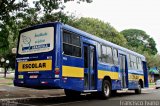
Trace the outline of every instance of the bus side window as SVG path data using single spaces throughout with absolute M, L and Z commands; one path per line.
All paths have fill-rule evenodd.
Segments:
M 112 56 L 113 58 L 112 53 L 112 48 L 108 46 L 107 47 L 107 63 L 109 63 L 113 64 L 113 59 Z
M 98 59 L 101 63 L 102 59 L 102 51 L 101 47 L 102 47 L 98 42 L 97 48 L 98 46 Z
M 114 64 L 117 65 L 118 65 L 118 54 L 117 49 L 113 49 L 113 56 Z
M 63 51 L 65 55 L 73 56 L 77 57 L 81 57 L 81 47 L 80 36 L 76 35 L 78 34 L 74 34 L 72 33 L 67 31 L 63 31 Z
M 103 46 L 102 44 L 102 62 L 106 63 L 107 61 L 107 50 L 106 46 Z
M 130 65 L 131 69 L 137 69 L 137 61 L 135 60 L 137 60 L 136 57 L 136 56 L 130 54 Z
M 133 66 L 132 67 L 131 55 L 130 53 L 129 56 L 129 66 L 131 70 Z
M 138 70 L 143 70 L 142 67 L 142 63 L 141 58 L 138 58 L 137 56 L 137 64 Z

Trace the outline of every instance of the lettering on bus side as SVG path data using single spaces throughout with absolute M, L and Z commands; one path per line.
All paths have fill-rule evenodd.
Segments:
M 139 78 L 139 76 L 137 75 L 132 75 L 134 74 L 130 75 L 129 74 L 129 79 L 134 80 L 138 80 Z
M 46 68 L 46 63 L 33 63 L 31 64 L 24 64 L 22 65 L 23 69 L 34 68 Z

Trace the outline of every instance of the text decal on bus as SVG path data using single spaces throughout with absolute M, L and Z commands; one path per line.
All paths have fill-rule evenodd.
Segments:
M 52 70 L 52 60 L 42 60 L 38 61 L 35 61 L 21 62 L 18 63 L 18 70 L 19 72 L 28 71 L 41 71 Z
M 52 50 L 53 49 L 54 33 L 54 28 L 52 27 L 45 27 L 47 28 L 42 28 L 29 31 L 22 33 L 21 32 L 20 38 L 19 49 L 18 53 L 21 54 L 30 54 L 34 53 L 47 52 Z

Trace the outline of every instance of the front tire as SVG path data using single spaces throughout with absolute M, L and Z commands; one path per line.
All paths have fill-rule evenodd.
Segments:
M 137 94 L 141 94 L 141 84 L 139 82 L 138 87 L 138 89 L 135 89 L 135 93 Z
M 104 80 L 102 84 L 102 88 L 101 95 L 102 99 L 108 99 L 110 97 L 111 93 L 111 85 L 109 81 L 108 80 Z

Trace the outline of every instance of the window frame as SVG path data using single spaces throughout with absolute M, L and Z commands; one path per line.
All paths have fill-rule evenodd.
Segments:
M 62 49 L 62 55 L 68 56 L 76 58 L 82 58 L 82 42 L 81 35 L 71 31 L 64 29 L 62 29 L 61 34 L 61 41 L 62 47 L 61 45 Z M 75 37 L 76 34 L 76 36 L 80 36 L 79 37 L 80 46 L 75 45 L 70 43 L 62 42 L 64 41 L 63 38 L 64 32 L 70 33 L 72 37 L 72 35 L 73 33 Z M 70 55 L 65 54 L 63 48 L 64 47 L 63 44 L 65 44 L 70 45 L 75 47 L 80 48 L 80 57 L 76 56 Z M 71 37 L 71 39 L 72 39 L 72 38 Z
M 113 47 L 108 45 L 103 44 L 98 42 L 97 46 L 99 50 L 100 49 L 99 51 L 98 49 L 98 53 L 100 52 L 100 54 L 98 54 L 98 61 L 98 62 L 103 64 L 107 64 L 116 65 L 114 64 L 113 55 Z M 105 62 L 101 60 L 103 60 L 102 54 L 103 56 L 102 52 L 104 51 L 102 49 L 103 45 L 106 49 L 105 53 L 106 51 L 106 54 L 107 57 L 110 55 L 107 55 L 107 48 L 111 48 L 112 57 L 111 55 L 110 57 L 112 58 L 112 62 L 107 62 L 107 58 L 106 58 Z M 101 47 L 98 47 L 99 46 Z M 99 57 L 100 56 L 102 57 Z M 117 63 L 117 65 L 118 65 L 118 64 Z
M 137 69 L 139 70 L 143 70 L 142 63 L 142 61 L 140 57 L 137 57 Z M 139 66 L 140 66 L 140 67 L 139 68 Z
M 112 51 L 113 55 L 113 64 L 115 65 L 119 65 L 119 64 L 118 51 L 119 50 L 115 48 L 114 47 Z M 117 64 L 115 64 L 115 58 L 117 60 Z M 114 50 L 115 52 L 116 50 L 116 58 L 115 55 Z
M 130 64 L 130 69 L 137 70 L 138 70 L 137 58 L 138 57 L 132 54 L 129 54 Z

